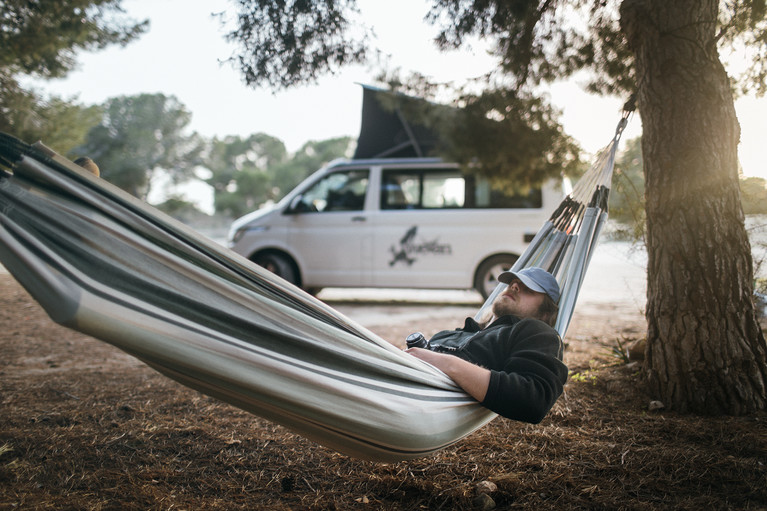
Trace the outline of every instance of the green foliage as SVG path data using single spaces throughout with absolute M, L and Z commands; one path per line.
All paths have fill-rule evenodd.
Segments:
M 635 90 L 634 57 L 620 28 L 620 3 L 595 0 L 561 2 L 486 0 L 435 0 L 426 20 L 441 28 L 435 43 L 444 50 L 461 47 L 472 37 L 492 40 L 499 64 L 497 71 L 478 80 L 486 92 L 454 91 L 455 105 L 463 108 L 453 119 L 443 111 L 429 122 L 442 128 L 445 144 L 441 154 L 491 178 L 499 186 L 532 184 L 561 172 L 574 173 L 580 166 L 575 144 L 565 136 L 557 122 L 557 113 L 533 93 L 539 84 L 569 77 L 577 71 L 589 71 L 589 89 L 596 92 L 627 95 Z M 236 56 L 247 83 L 282 88 L 314 81 L 321 72 L 332 72 L 346 64 L 363 61 L 368 53 L 366 29 L 352 22 L 356 9 L 355 1 L 332 2 L 328 0 L 297 0 L 290 2 L 262 2 L 254 0 L 238 0 L 237 29 L 229 33 L 228 39 L 241 45 Z M 719 5 L 719 43 L 730 48 L 747 48 L 756 63 L 736 82 L 740 88 L 764 93 L 767 40 L 764 1 L 732 0 Z M 431 97 L 436 87 L 424 76 L 415 75 L 405 89 Z M 398 79 L 388 81 L 394 90 L 403 87 Z
M 605 354 L 616 361 L 616 364 L 627 364 L 631 361 L 628 349 L 625 342 L 619 338 L 616 338 L 613 344 L 603 343 L 606 349 Z
M 498 73 L 512 82 L 512 88 L 516 89 L 526 84 L 536 86 L 541 83 L 567 77 L 580 70 L 592 71 L 588 89 L 601 93 L 627 95 L 635 90 L 634 58 L 619 25 L 619 7 L 623 2 L 607 2 L 600 0 L 545 2 L 539 0 L 495 1 L 479 0 L 468 1 L 448 0 L 435 0 L 427 19 L 442 28 L 436 42 L 443 49 L 459 48 L 473 35 L 498 41 L 494 52 L 500 63 Z M 733 81 L 742 92 L 752 90 L 762 94 L 767 91 L 767 24 L 764 0 L 730 0 L 720 2 L 718 24 L 719 42 L 722 47 L 748 52 L 754 64 Z M 645 15 L 653 15 L 649 7 Z
M 626 147 L 617 158 L 609 201 L 610 218 L 618 223 L 617 230 L 617 236 L 643 244 L 646 224 L 645 201 L 645 187 L 641 143 L 641 136 L 626 142 Z M 767 214 L 767 180 L 757 177 L 741 177 L 740 181 L 741 199 L 744 214 Z
M 8 133 L 30 143 L 41 140 L 47 145 L 63 154 L 69 153 L 75 147 L 83 143 L 88 130 L 99 122 L 102 110 L 96 106 L 85 106 L 56 97 L 42 98 L 33 91 L 22 90 L 14 80 L 4 80 L 0 77 L 0 132 Z
M 76 64 L 75 53 L 80 50 L 92 51 L 113 44 L 125 45 L 148 29 L 148 21 L 138 22 L 123 18 L 122 0 L 39 0 L 32 2 L 25 0 L 3 0 L 0 21 L 0 68 L 9 75 L 22 74 L 36 75 L 45 78 L 61 77 L 67 74 Z
M 462 163 L 467 170 L 484 175 L 501 188 L 513 186 L 517 189 L 539 184 L 546 179 L 564 173 L 576 174 L 580 166 L 577 145 L 565 135 L 557 120 L 559 114 L 543 100 L 501 85 L 478 95 L 457 91 L 461 110 L 432 108 L 428 113 L 415 103 L 409 105 L 411 116 L 424 124 L 438 127 L 444 142 L 439 154 L 445 158 Z M 230 32 L 228 39 L 239 44 L 238 63 L 247 83 L 254 85 L 266 84 L 276 89 L 314 81 L 320 72 L 332 71 L 345 64 L 362 61 L 365 57 L 366 42 L 359 24 L 349 23 L 356 11 L 354 1 L 335 2 L 316 0 L 272 3 L 240 0 L 238 4 L 237 30 Z M 504 2 L 500 2 L 505 17 L 500 24 L 511 22 L 514 16 L 522 12 L 515 9 L 506 12 Z M 410 86 L 422 92 L 429 87 L 419 86 L 427 79 L 420 77 Z M 463 27 L 468 35 L 475 26 L 468 23 Z M 331 17 L 333 23 L 322 23 Z M 491 35 L 486 30 L 480 35 Z
M 443 138 L 447 144 L 441 153 L 447 160 L 471 164 L 470 168 L 476 173 L 490 179 L 495 188 L 519 191 L 540 184 L 547 179 L 564 175 L 577 176 L 581 169 L 578 146 L 570 137 L 566 136 L 557 120 L 559 113 L 541 99 L 523 95 L 506 90 L 488 90 L 477 96 L 464 96 L 465 107 L 455 111 L 454 122 L 442 123 Z
M 162 169 L 168 172 L 173 180 L 177 182 L 190 178 L 196 165 L 200 163 L 200 155 L 204 144 L 197 134 L 188 135 L 183 132 L 192 116 L 175 97 L 161 94 L 143 94 L 135 96 L 126 96 L 109 99 L 103 107 L 104 115 L 101 123 L 89 131 L 85 144 L 76 150 L 76 154 L 90 156 L 100 167 L 102 177 L 139 198 L 145 199 L 149 193 L 152 176 L 155 170 Z
M 610 218 L 618 222 L 618 235 L 631 240 L 644 243 L 645 235 L 646 218 L 644 193 L 645 187 L 641 143 L 641 136 L 627 141 L 625 150 L 617 157 L 608 205 Z
M 439 87 L 427 83 L 417 74 L 404 82 L 398 75 L 381 76 L 396 94 L 378 95 L 384 109 L 396 110 L 411 123 L 424 126 L 438 135 L 439 141 L 435 150 L 438 157 L 463 164 L 464 171 L 488 178 L 496 189 L 510 191 L 522 191 L 532 186 L 537 186 L 547 179 L 566 175 L 576 178 L 583 171 L 583 165 L 579 158 L 579 147 L 563 130 L 557 119 L 560 112 L 543 100 L 526 93 L 500 89 L 486 90 L 480 94 L 463 93 L 458 102 L 461 108 L 433 103 L 422 98 L 438 93 Z
M 275 138 L 260 132 L 244 139 L 238 136 L 227 136 L 222 141 L 214 137 L 203 163 L 213 173 L 206 181 L 214 190 L 214 206 L 217 212 L 236 217 L 256 208 L 260 204 L 274 197 L 266 172 L 268 168 L 281 164 L 287 157 L 287 152 L 282 142 Z
M 230 59 L 240 70 L 247 84 L 255 86 L 265 84 L 275 89 L 288 87 L 302 83 L 315 82 L 321 73 L 332 72 L 345 65 L 364 61 L 366 55 L 365 36 L 356 39 L 349 34 L 360 24 L 353 18 L 356 8 L 354 0 L 291 0 L 276 2 L 249 0 L 236 0 L 236 27 L 227 36 L 227 40 L 237 43 L 234 56 Z
M 511 82 L 510 89 L 518 89 L 526 84 L 534 85 L 568 76 L 578 70 L 591 67 L 598 70 L 593 86 L 605 92 L 624 92 L 633 90 L 632 59 L 620 33 L 615 3 L 596 0 L 581 2 L 541 2 L 537 0 L 521 0 L 510 2 L 501 0 L 460 2 L 455 0 L 435 0 L 427 19 L 442 29 L 436 40 L 441 49 L 459 48 L 472 36 L 491 39 L 497 42 L 494 53 L 499 59 L 498 73 Z
M 284 163 L 273 170 L 276 198 L 280 199 L 300 182 L 312 173 L 333 160 L 337 158 L 349 156 L 353 140 L 349 137 L 339 137 L 318 141 L 310 141 L 306 143 Z
M 43 140 L 46 144 L 60 152 L 66 153 L 82 142 L 88 129 L 97 122 L 98 111 L 92 107 L 85 107 L 58 97 L 44 98 L 32 91 L 24 90 L 19 83 L 19 77 L 27 75 L 46 79 L 64 76 L 76 66 L 76 52 L 97 50 L 113 44 L 125 45 L 148 29 L 148 21 L 138 22 L 124 18 L 120 0 L 5 0 L 0 3 L 0 123 L 0 131 L 7 132 L 27 141 Z
M 758 95 L 764 95 L 767 91 L 767 10 L 765 0 L 730 0 L 722 3 L 719 13 L 720 42 L 735 53 L 746 54 L 750 63 L 740 75 L 734 78 L 733 82 L 736 92 L 743 93 L 754 92 Z
M 213 175 L 205 181 L 214 188 L 214 205 L 217 212 L 234 217 L 238 217 L 256 209 L 266 202 L 278 200 L 311 173 L 333 159 L 346 154 L 351 142 L 349 138 L 345 137 L 316 142 L 308 142 L 292 156 L 288 155 L 283 143 L 279 140 L 261 132 L 244 139 L 238 136 L 231 136 L 213 140 L 204 163 Z
M 757 177 L 742 177 L 740 181 L 741 200 L 745 214 L 767 214 L 767 180 Z
M 582 372 L 577 372 L 569 371 L 569 380 L 580 383 L 591 383 L 592 385 L 596 385 L 597 377 L 591 371 L 587 370 Z

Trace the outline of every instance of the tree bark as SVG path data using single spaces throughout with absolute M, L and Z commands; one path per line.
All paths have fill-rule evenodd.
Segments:
M 718 0 L 623 0 L 620 10 L 622 29 L 636 58 L 638 103 L 643 125 L 642 145 L 646 188 L 648 270 L 647 303 L 648 340 L 645 365 L 651 393 L 668 407 L 683 412 L 739 415 L 766 409 L 767 350 L 753 304 L 753 264 L 739 195 L 737 148 L 740 132 L 727 75 L 718 56 L 715 36 Z

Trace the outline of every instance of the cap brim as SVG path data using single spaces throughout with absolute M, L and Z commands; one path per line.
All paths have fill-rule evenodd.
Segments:
M 527 287 L 532 290 L 536 292 L 546 294 L 545 289 L 528 277 L 524 275 L 519 275 L 510 271 L 507 271 L 500 274 L 497 279 L 498 281 L 503 283 L 510 284 L 514 279 L 518 279 Z
M 505 271 L 500 274 L 497 278 L 498 281 L 504 283 L 508 284 L 515 278 L 517 278 L 515 274 L 514 273 L 509 271 Z

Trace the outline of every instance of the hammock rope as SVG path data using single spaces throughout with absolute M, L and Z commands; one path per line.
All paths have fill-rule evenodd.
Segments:
M 622 135 L 634 110 L 633 104 L 630 100 L 624 107 L 624 111 L 611 142 L 597 154 L 591 166 L 540 229 L 526 250 L 512 266 L 511 271 L 518 271 L 524 268 L 536 266 L 546 269 L 557 279 L 561 290 L 560 308 L 555 328 L 563 338 L 569 326 L 585 274 L 598 243 L 599 236 L 608 216 L 608 200 L 617 149 Z M 506 290 L 507 284 L 499 283 L 476 314 L 475 319 L 480 321 L 489 316 L 493 301 Z
M 176 381 L 282 425 L 321 444 L 348 455 L 368 460 L 395 461 L 427 455 L 454 443 L 496 417 L 472 399 L 439 370 L 407 354 L 315 298 L 82 169 L 39 143 L 33 146 L 0 133 L 0 261 L 54 321 L 114 345 Z M 556 327 L 562 335 L 567 329 L 582 278 L 606 215 L 606 200 L 620 129 L 610 145 L 538 234 L 514 269 L 535 265 L 553 269 L 563 289 L 561 312 L 568 318 Z

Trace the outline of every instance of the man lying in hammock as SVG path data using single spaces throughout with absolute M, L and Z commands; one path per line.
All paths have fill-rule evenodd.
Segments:
M 426 348 L 410 347 L 407 352 L 437 367 L 449 376 L 467 393 L 479 401 L 482 405 L 504 417 L 531 423 L 540 423 L 561 394 L 567 377 L 567 367 L 562 363 L 563 343 L 553 326 L 557 316 L 560 291 L 557 282 L 553 276 L 541 268 L 527 268 L 515 273 L 505 272 L 498 277 L 499 281 L 509 284 L 507 290 L 494 301 L 492 308 L 493 316 L 485 325 L 481 325 L 471 318 L 467 318 L 464 327 L 456 330 L 439 332 L 430 339 Z

